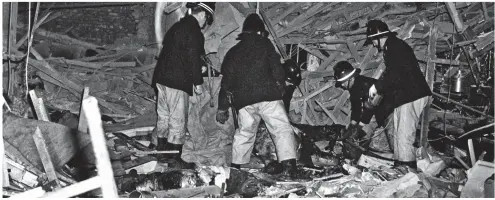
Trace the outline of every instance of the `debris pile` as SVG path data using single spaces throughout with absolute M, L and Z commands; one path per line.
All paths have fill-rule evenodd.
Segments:
M 155 93 L 150 84 L 158 49 L 138 39 L 130 37 L 119 39 L 112 45 L 97 45 L 43 29 L 41 25 L 57 16 L 46 13 L 35 17 L 30 37 L 27 24 L 9 26 L 8 37 L 4 37 L 4 54 L 3 137 L 5 148 L 3 171 L 3 197 L 101 197 L 113 192 L 120 197 L 143 198 L 234 197 L 295 197 L 299 198 L 350 197 L 493 197 L 494 142 L 493 97 L 493 3 L 486 2 L 428 3 L 394 3 L 306 2 L 302 3 L 266 2 L 257 4 L 252 2 L 217 3 L 215 22 L 205 34 L 207 56 L 213 69 L 212 77 L 204 70 L 205 92 L 191 100 L 187 136 L 182 158 L 197 165 L 194 170 L 174 169 L 155 155 L 178 153 L 173 151 L 156 151 L 150 148 L 151 133 L 156 124 Z M 293 59 L 302 69 L 302 81 L 295 91 L 290 104 L 289 116 L 298 142 L 298 172 L 310 177 L 311 181 L 279 181 L 281 166 L 277 161 L 274 145 L 263 122 L 259 126 L 251 162 L 241 166 L 241 170 L 230 168 L 232 139 L 235 130 L 232 117 L 223 125 L 215 121 L 221 77 L 220 66 L 226 51 L 235 44 L 244 17 L 258 9 L 273 33 L 270 37 L 284 58 Z M 383 129 L 372 122 L 364 128 L 367 134 L 365 141 L 343 135 L 350 122 L 349 93 L 335 86 L 332 67 L 336 62 L 347 60 L 360 69 L 365 76 L 379 78 L 384 69 L 382 57 L 372 46 L 364 46 L 366 21 L 375 18 L 381 19 L 412 47 L 434 95 L 425 110 L 417 140 L 417 168 L 395 167 Z M 170 3 L 165 9 L 167 13 L 182 12 L 179 3 Z M 104 169 L 113 172 L 114 179 L 105 179 Z M 26 35 L 7 43 L 18 32 Z M 90 107 L 97 99 L 98 107 Z

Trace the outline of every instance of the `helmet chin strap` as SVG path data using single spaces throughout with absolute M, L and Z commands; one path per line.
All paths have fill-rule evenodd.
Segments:
M 381 43 L 381 41 L 379 37 L 378 40 L 378 44 L 376 47 L 373 43 L 373 45 L 377 48 L 378 52 L 382 52 Z

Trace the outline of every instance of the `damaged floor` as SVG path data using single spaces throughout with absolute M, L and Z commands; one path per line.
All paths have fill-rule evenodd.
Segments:
M 291 57 L 304 67 L 302 74 L 303 79 L 291 102 L 289 115 L 299 142 L 299 173 L 306 175 L 312 180 L 291 181 L 281 180 L 277 174 L 281 166 L 277 163 L 274 145 L 263 122 L 259 127 L 254 151 L 249 164 L 241 166 L 241 170 L 229 168 L 234 128 L 232 117 L 223 125 L 215 121 L 220 81 L 220 63 L 226 51 L 233 45 L 245 15 L 255 11 L 256 3 L 223 3 L 217 3 L 215 23 L 210 31 L 205 34 L 206 48 L 213 65 L 210 78 L 204 69 L 205 92 L 191 99 L 189 109 L 188 131 L 182 157 L 186 161 L 199 165 L 194 170 L 172 169 L 168 163 L 156 158 L 159 154 L 172 154 L 177 152 L 154 151 L 148 147 L 151 142 L 150 134 L 156 124 L 155 93 L 150 85 L 157 49 L 133 36 L 118 39 L 113 45 L 92 44 L 67 35 L 48 31 L 41 25 L 59 16 L 56 12 L 40 12 L 34 27 L 32 41 L 28 40 L 27 25 L 20 22 L 4 32 L 4 52 L 3 101 L 2 129 L 5 154 L 3 161 L 3 197 L 106 197 L 110 194 L 121 197 L 142 198 L 160 197 L 179 198 L 266 197 L 270 198 L 383 197 L 494 197 L 493 42 L 493 3 L 427 3 L 423 4 L 391 3 L 296 3 L 276 2 L 259 3 L 276 30 L 280 44 L 289 49 L 287 57 Z M 382 18 L 412 46 L 423 70 L 429 69 L 434 97 L 416 138 L 418 145 L 423 140 L 428 144 L 417 149 L 417 170 L 405 168 L 392 168 L 391 151 L 382 128 L 377 128 L 373 121 L 365 129 L 366 135 L 364 140 L 340 137 L 349 121 L 349 93 L 335 87 L 331 77 L 333 64 L 341 59 L 348 60 L 363 69 L 363 75 L 377 78 L 384 67 L 379 53 L 372 48 L 364 47 L 364 21 L 374 17 Z M 464 88 L 462 92 L 450 92 L 451 83 L 462 70 Z M 166 9 L 179 11 L 180 3 L 170 3 Z M 464 26 L 465 33 L 456 32 L 454 28 L 460 24 Z M 447 15 L 455 11 L 460 13 L 457 18 Z M 26 58 L 28 50 L 31 56 Z

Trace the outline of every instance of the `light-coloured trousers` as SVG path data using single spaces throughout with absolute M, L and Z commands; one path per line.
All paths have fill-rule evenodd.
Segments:
M 263 119 L 274 143 L 278 160 L 281 161 L 296 158 L 296 149 L 297 145 L 292 127 L 291 126 L 286 112 L 283 105 L 283 101 L 270 101 L 262 102 L 247 106 L 239 110 L 238 115 L 239 128 L 236 131 L 234 137 L 232 151 L 232 164 L 244 164 L 249 163 L 251 154 L 254 146 L 259 123 L 261 119 Z
M 169 143 L 178 144 L 184 144 L 186 131 L 187 131 L 187 122 L 189 106 L 189 96 L 186 92 L 179 90 L 167 87 L 163 85 L 157 83 L 156 86 L 158 90 L 157 107 L 157 121 L 155 130 L 153 133 L 158 137 L 162 138 L 166 137 Z
M 417 160 L 415 154 L 416 150 L 413 144 L 415 141 L 416 135 L 416 131 L 420 118 L 422 112 L 428 101 L 429 97 L 427 96 L 408 103 L 402 105 L 394 109 L 394 112 L 387 117 L 385 124 L 388 124 L 385 130 L 387 134 L 388 138 L 389 144 L 394 153 L 394 160 L 406 162 L 409 162 Z

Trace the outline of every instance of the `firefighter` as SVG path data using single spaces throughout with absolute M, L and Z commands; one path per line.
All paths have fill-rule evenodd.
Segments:
M 202 93 L 202 87 L 203 81 L 201 68 L 204 64 L 201 57 L 205 55 L 204 45 L 205 40 L 201 30 L 212 24 L 215 7 L 215 2 L 207 2 L 203 3 L 186 3 L 188 10 L 186 16 L 182 18 L 169 29 L 164 36 L 163 47 L 159 55 L 153 76 L 152 82 L 157 94 L 157 124 L 153 134 L 157 138 L 154 142 L 157 150 L 177 150 L 181 153 L 167 157 L 176 161 L 179 167 L 191 168 L 195 165 L 187 163 L 181 159 L 182 149 L 187 128 L 187 123 L 189 103 L 189 97 L 194 95 L 193 92 L 198 95 Z
M 406 42 L 396 37 L 397 33 L 390 31 L 388 27 L 383 21 L 377 20 L 370 20 L 367 24 L 367 44 L 372 44 L 379 52 L 383 52 L 383 56 L 386 68 L 380 78 L 369 88 L 369 95 L 371 99 L 380 94 L 383 98 L 381 103 L 376 109 L 385 114 L 375 116 L 379 125 L 390 123 L 385 130 L 388 136 L 390 146 L 394 153 L 395 166 L 406 165 L 415 170 L 416 166 L 415 148 L 413 144 L 416 138 L 416 129 L 422 112 L 429 98 L 432 93 L 420 69 L 413 50 Z
M 362 130 L 364 126 L 368 124 L 375 113 L 373 108 L 374 106 L 368 97 L 369 88 L 376 82 L 376 79 L 371 78 L 360 75 L 361 69 L 355 69 L 349 62 L 345 61 L 339 61 L 334 67 L 334 77 L 336 81 L 336 86 L 349 91 L 350 95 L 351 109 L 351 122 L 349 126 L 348 131 L 345 133 L 344 138 L 350 137 L 353 138 L 357 137 L 360 138 L 364 137 L 367 134 Z
M 241 164 L 249 163 L 255 140 L 260 120 L 264 120 L 275 144 L 278 161 L 282 164 L 283 168 L 280 178 L 293 180 L 301 177 L 296 172 L 296 142 L 294 133 L 289 121 L 282 99 L 284 95 L 285 75 L 280 58 L 271 42 L 267 37 L 268 33 L 265 29 L 263 22 L 257 14 L 250 14 L 243 23 L 242 32 L 238 38 L 239 42 L 228 51 L 223 61 L 221 69 L 223 75 L 219 97 L 218 109 L 216 118 L 218 122 L 223 124 L 229 117 L 228 112 L 229 104 L 227 100 L 227 93 L 232 93 L 234 109 L 238 110 L 238 118 L 239 126 L 234 135 L 231 167 L 240 168 Z

